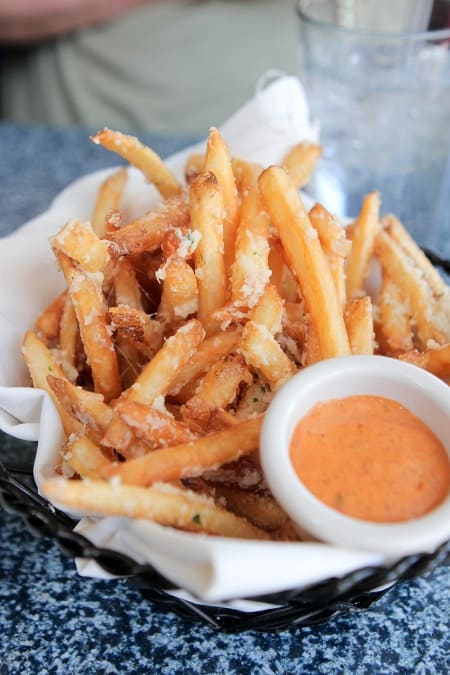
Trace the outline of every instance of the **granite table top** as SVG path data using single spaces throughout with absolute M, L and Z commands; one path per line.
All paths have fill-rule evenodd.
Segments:
M 223 633 L 201 624 L 188 621 L 149 601 L 123 580 L 104 581 L 82 578 L 77 575 L 73 561 L 63 555 L 52 540 L 38 539 L 26 528 L 22 517 L 0 510 L 0 625 L 3 631 L 0 646 L 0 673 L 44 674 L 107 673 L 243 673 L 267 674 L 310 673 L 442 674 L 450 671 L 449 611 L 450 607 L 450 570 L 443 564 L 427 575 L 397 584 L 366 610 L 343 613 L 323 624 L 307 627 L 293 627 L 276 632 Z M 0 232 L 3 236 L 46 208 L 54 196 L 72 180 L 86 173 L 115 163 L 113 157 L 87 142 L 88 130 L 74 129 L 69 130 L 17 126 L 0 122 Z M 0 434 L 0 461 L 29 462 L 34 450 L 33 445 L 11 439 Z M 192 139 L 143 137 L 162 155 L 166 156 Z

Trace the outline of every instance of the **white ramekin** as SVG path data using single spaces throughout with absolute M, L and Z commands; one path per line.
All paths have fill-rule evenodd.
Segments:
M 303 484 L 295 472 L 289 456 L 289 445 L 295 425 L 317 402 L 354 395 L 378 395 L 398 401 L 426 423 L 443 444 L 450 458 L 450 387 L 436 377 L 417 367 L 395 359 L 381 356 L 350 356 L 326 360 L 305 369 L 293 377 L 277 392 L 266 413 L 261 434 L 261 461 L 266 480 L 274 496 L 289 515 L 300 533 L 304 536 L 348 548 L 368 550 L 396 557 L 414 553 L 434 551 L 438 545 L 450 539 L 450 491 L 444 501 L 432 511 L 421 517 L 397 523 L 375 523 L 347 516 L 327 506 L 313 495 Z

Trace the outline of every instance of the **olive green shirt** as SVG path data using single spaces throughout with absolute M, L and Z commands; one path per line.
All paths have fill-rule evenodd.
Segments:
M 219 125 L 241 105 L 254 95 L 256 83 L 264 72 L 274 67 L 292 75 L 297 73 L 298 27 L 294 0 L 192 1 L 172 1 L 144 6 L 100 27 L 81 30 L 59 39 L 8 55 L 2 69 L 1 86 L 2 115 L 19 122 L 41 122 L 62 125 L 76 124 L 95 128 L 106 126 L 123 130 L 145 130 L 156 133 L 203 134 L 213 125 Z

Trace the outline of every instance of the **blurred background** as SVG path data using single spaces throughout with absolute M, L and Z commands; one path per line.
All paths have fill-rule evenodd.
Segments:
M 238 107 L 253 95 L 258 78 L 268 69 L 276 68 L 291 74 L 298 74 L 299 28 L 295 0 L 109 0 L 0 0 L 0 117 L 18 122 L 32 122 L 95 128 L 105 125 L 126 130 L 171 134 L 205 134 L 210 125 L 219 125 Z M 347 29 L 355 26 L 397 31 L 449 25 L 450 5 L 449 0 L 407 0 L 381 1 L 385 9 L 380 13 L 380 0 L 337 0 L 334 21 Z

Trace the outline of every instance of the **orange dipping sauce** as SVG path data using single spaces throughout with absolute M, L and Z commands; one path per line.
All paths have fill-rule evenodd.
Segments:
M 360 395 L 318 403 L 296 426 L 290 444 L 290 455 L 295 471 L 305 486 L 319 499 L 329 506 L 352 517 L 377 522 L 398 522 L 420 517 L 433 509 L 446 498 L 450 487 L 450 462 L 444 447 L 437 437 L 424 423 L 398 402 L 386 398 L 367 395 Z

